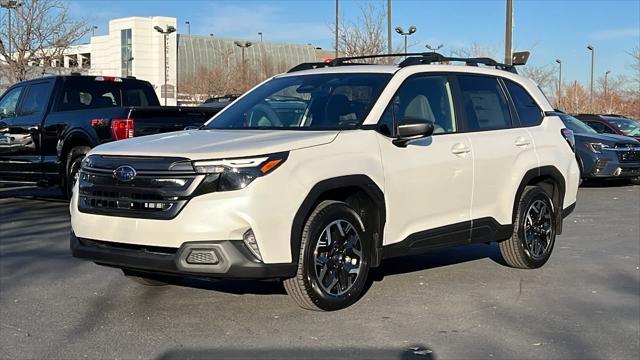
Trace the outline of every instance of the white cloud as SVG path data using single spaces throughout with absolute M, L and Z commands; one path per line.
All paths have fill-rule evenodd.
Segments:
M 636 37 L 640 38 L 640 28 L 636 27 L 628 27 L 626 28 L 622 28 L 603 30 L 594 32 L 590 34 L 590 38 L 597 40 L 608 40 L 620 38 Z

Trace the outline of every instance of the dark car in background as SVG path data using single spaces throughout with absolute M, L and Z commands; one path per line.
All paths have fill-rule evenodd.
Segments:
M 574 117 L 582 121 L 599 133 L 604 134 L 614 134 L 633 137 L 637 140 L 640 140 L 640 123 L 632 119 L 617 115 L 606 115 L 584 114 L 579 114 Z
M 600 134 L 580 120 L 565 113 L 557 113 L 567 128 L 573 131 L 575 139 L 575 151 L 580 169 L 582 179 L 611 179 L 626 178 L 636 185 L 640 184 L 640 142 L 630 137 L 614 134 Z
M 14 183 L 36 183 L 43 186 L 61 185 L 66 195 L 70 194 L 72 184 L 83 157 L 91 148 L 107 142 L 148 135 L 182 130 L 186 127 L 199 127 L 220 110 L 215 108 L 161 106 L 150 82 L 130 78 L 95 76 L 66 75 L 45 77 L 16 83 L 0 96 L 0 181 Z

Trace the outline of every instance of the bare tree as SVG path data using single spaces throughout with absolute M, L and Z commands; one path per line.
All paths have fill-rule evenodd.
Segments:
M 557 88 L 557 81 L 556 72 L 554 68 L 549 66 L 540 66 L 526 65 L 518 68 L 518 72 L 523 76 L 532 80 L 542 89 L 548 94 L 553 94 Z
M 386 15 L 384 9 L 373 4 L 369 3 L 360 7 L 360 16 L 354 21 L 344 21 L 340 23 L 338 51 L 343 56 L 358 56 L 384 54 L 388 52 L 387 45 L 386 26 L 385 21 Z M 386 63 L 394 59 L 372 59 L 366 61 L 369 63 Z M 331 24 L 331 30 L 335 38 L 335 24 Z M 394 52 L 399 53 L 404 51 L 397 48 Z
M 12 21 L 12 35 L 10 39 L 8 33 L 4 28 L 0 34 L 0 56 L 5 60 L 11 81 L 19 81 L 27 79 L 30 73 L 29 68 L 33 65 L 37 66 L 41 64 L 47 66 L 53 61 L 59 61 L 67 48 L 80 39 L 90 31 L 84 19 L 71 19 L 68 14 L 68 4 L 61 0 L 22 0 L 23 5 L 11 11 Z M 4 11 L 0 22 L 3 26 L 8 23 L 9 11 Z M 13 50 L 9 55 L 9 48 Z
M 455 48 L 451 50 L 451 55 L 457 57 L 467 58 L 482 57 L 488 57 L 494 59 L 500 59 L 500 55 L 498 50 L 492 45 L 483 44 L 475 42 L 470 45 L 466 47 Z

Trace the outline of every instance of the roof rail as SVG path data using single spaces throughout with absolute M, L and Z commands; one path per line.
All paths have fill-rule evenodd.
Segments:
M 503 64 L 487 57 L 464 58 L 454 57 L 447 57 L 441 54 L 434 52 L 411 53 L 395 54 L 384 54 L 344 57 L 340 57 L 329 61 L 321 62 L 302 63 L 294 67 L 288 71 L 289 73 L 299 71 L 319 68 L 324 67 L 330 67 L 350 65 L 358 65 L 363 63 L 352 63 L 353 60 L 359 60 L 379 58 L 402 57 L 406 57 L 397 67 L 404 67 L 414 65 L 438 63 L 463 62 L 469 66 L 473 66 L 484 65 L 511 72 L 517 73 L 515 66 L 526 64 L 529 56 L 529 52 L 518 52 L 513 54 L 513 61 L 512 65 Z

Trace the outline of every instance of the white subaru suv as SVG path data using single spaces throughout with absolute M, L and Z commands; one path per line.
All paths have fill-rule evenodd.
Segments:
M 289 295 L 301 307 L 314 310 L 337 310 L 351 305 L 364 293 L 369 269 L 380 266 L 383 259 L 473 243 L 498 242 L 506 264 L 519 268 L 540 268 L 549 258 L 564 218 L 574 209 L 580 174 L 573 149 L 573 137 L 534 82 L 517 75 L 515 68 L 485 58 L 459 59 L 430 54 L 411 54 L 398 65 L 374 65 L 354 64 L 361 58 L 339 58 L 327 63 L 302 64 L 253 88 L 198 129 L 144 137 L 104 144 L 93 149 L 83 161 L 70 206 L 72 229 L 70 245 L 74 256 L 121 269 L 136 280 L 154 284 L 168 275 L 220 278 L 282 279 Z M 466 66 L 450 64 L 461 60 Z

